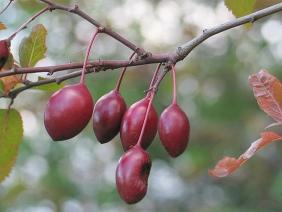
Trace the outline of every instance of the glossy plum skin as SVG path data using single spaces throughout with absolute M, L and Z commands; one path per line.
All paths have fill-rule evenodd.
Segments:
M 124 115 L 121 126 L 120 131 L 120 136 L 122 144 L 124 151 L 126 151 L 132 147 L 137 143 L 142 127 L 146 112 L 147 107 L 149 103 L 149 98 L 146 97 L 135 103 L 129 107 Z M 145 149 L 147 149 L 152 142 L 157 132 L 158 120 L 158 115 L 152 104 L 148 117 L 147 122 L 144 133 L 141 143 L 141 146 Z
M 96 103 L 94 107 L 93 116 L 93 129 L 95 134 L 97 138 L 100 143 L 104 143 L 108 142 L 114 138 L 118 133 L 120 129 L 122 118 L 126 110 L 126 104 L 123 98 L 118 91 L 114 90 L 113 90 L 100 98 Z
M 120 159 L 116 171 L 116 184 L 118 192 L 124 201 L 129 204 L 133 204 L 141 200 L 146 195 L 148 183 L 148 179 L 150 172 L 151 166 L 151 162 L 149 154 L 139 146 L 136 145 L 125 153 Z
M 176 157 L 183 153 L 185 150 L 187 146 L 189 140 L 190 130 L 190 124 L 187 116 L 186 115 L 177 104 L 172 104 L 163 111 L 160 117 L 158 127 L 158 131 L 160 139 L 167 152 L 168 152 L 171 157 Z
M 45 127 L 50 136 L 54 141 L 58 141 L 70 139 L 78 134 L 84 129 L 91 118 L 93 109 L 93 102 L 92 97 L 87 87 L 83 84 L 76 84 L 74 85 L 66 86 L 55 93 L 51 96 L 47 104 L 44 115 L 44 121 Z
M 5 40 L 1 40 L 0 43 L 0 68 L 2 68 L 6 62 L 9 56 L 10 51 L 9 50 L 9 45 L 7 41 Z

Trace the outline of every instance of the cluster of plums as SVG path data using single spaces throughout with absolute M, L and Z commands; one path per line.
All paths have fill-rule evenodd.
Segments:
M 157 132 L 163 145 L 170 156 L 175 157 L 179 156 L 185 150 L 188 143 L 190 127 L 188 118 L 175 101 L 168 107 L 164 110 L 159 118 L 154 106 L 148 103 L 152 100 L 153 96 L 148 94 L 142 99 L 127 108 L 125 101 L 117 88 L 102 96 L 95 104 L 89 91 L 83 81 L 77 84 L 66 86 L 55 93 L 51 96 L 47 104 L 44 115 L 44 122 L 47 132 L 54 141 L 58 141 L 70 139 L 80 133 L 86 127 L 92 116 L 93 129 L 98 141 L 103 144 L 109 142 L 120 132 L 121 143 L 125 152 L 119 161 L 116 171 L 116 183 L 118 191 L 123 200 L 129 204 L 135 203 L 141 200 L 146 194 L 151 164 L 150 156 L 146 150 L 152 142 Z M 10 42 L 6 40 L 0 40 L 0 69 L 5 64 L 9 56 L 9 50 Z M 140 134 L 144 123 L 144 133 Z
M 170 156 L 175 157 L 179 156 L 185 149 L 188 143 L 190 128 L 189 121 L 186 115 L 180 108 L 177 103 L 173 103 L 164 110 L 159 118 L 154 106 L 148 107 L 151 95 L 147 95 L 142 99 L 127 108 L 125 101 L 117 89 L 111 91 L 103 96 L 94 104 L 92 97 L 88 89 L 83 83 L 66 86 L 52 95 L 48 101 L 44 116 L 44 124 L 49 134 L 53 140 L 58 141 L 69 139 L 81 132 L 86 126 L 92 116 L 93 129 L 98 141 L 103 144 L 109 142 L 120 132 L 121 143 L 125 152 L 119 161 L 116 171 L 116 181 L 117 189 L 122 199 L 129 204 L 135 203 L 141 200 L 146 194 L 151 164 L 150 156 L 146 150 L 152 142 L 157 132 L 163 145 Z M 145 129 L 140 145 L 137 144 L 144 121 L 147 109 L 149 110 Z

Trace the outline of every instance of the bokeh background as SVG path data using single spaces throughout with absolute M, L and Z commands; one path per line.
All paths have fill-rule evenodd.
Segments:
M 11 174 L 0 186 L 0 211 L 15 212 L 86 212 L 99 211 L 103 212 L 152 211 L 195 211 L 199 212 L 222 211 L 282 211 L 282 143 L 275 143 L 261 151 L 238 171 L 227 178 L 217 179 L 209 176 L 207 170 L 211 168 L 225 155 L 238 156 L 257 138 L 266 125 L 272 123 L 271 119 L 259 109 L 248 85 L 248 76 L 264 68 L 282 79 L 282 13 L 255 22 L 251 29 L 239 27 L 220 34 L 211 38 L 198 47 L 183 61 L 177 64 L 177 90 L 180 107 L 189 115 L 191 126 L 191 136 L 189 146 L 183 155 L 175 159 L 171 159 L 160 144 L 159 137 L 155 138 L 153 145 L 149 149 L 153 162 L 149 182 L 149 188 L 146 196 L 139 204 L 128 206 L 120 199 L 115 188 L 115 169 L 122 150 L 118 135 L 112 142 L 102 145 L 97 142 L 90 123 L 83 133 L 66 142 L 53 143 L 44 128 L 43 119 L 44 106 L 51 94 L 33 90 L 26 91 L 18 96 L 14 105 L 21 113 L 24 123 L 24 137 L 16 164 Z M 201 33 L 203 29 L 212 27 L 234 18 L 225 6 L 223 0 L 138 0 L 96 0 L 58 1 L 67 5 L 77 3 L 92 16 L 104 24 L 111 27 L 146 49 L 153 52 L 163 52 L 170 51 Z M 41 23 L 48 29 L 47 45 L 48 51 L 46 59 L 39 62 L 37 66 L 53 65 L 83 60 L 88 41 L 93 31 L 93 26 L 76 16 L 60 11 L 53 11 L 42 16 L 29 26 Z M 122 86 L 122 94 L 129 105 L 143 97 L 155 67 L 155 65 L 129 68 Z M 11 34 L 20 24 L 44 6 L 35 0 L 17 0 L 0 18 L 9 28 L 0 32 L 1 39 Z M 101 35 L 91 55 L 91 59 L 125 59 L 130 55 L 130 51 L 109 37 Z M 96 100 L 114 87 L 119 74 L 117 70 L 88 75 L 87 84 Z M 171 78 L 168 74 L 160 88 L 154 102 L 159 114 L 171 102 Z M 18 58 L 18 47 L 21 40 L 29 34 L 31 26 L 13 39 L 12 48 L 15 58 Z M 261 8 L 281 1 L 259 0 L 256 7 Z M 0 104 L 2 108 L 7 106 L 8 102 L 1 98 Z M 4 6 L 8 0 L 1 0 L 0 7 Z M 39 75 L 30 75 L 28 79 L 33 80 Z M 75 79 L 66 82 L 73 83 L 79 80 Z

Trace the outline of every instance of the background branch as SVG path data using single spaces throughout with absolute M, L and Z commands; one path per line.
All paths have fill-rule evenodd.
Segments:
M 52 10 L 58 9 L 56 10 L 61 10 L 75 14 L 86 20 L 98 28 L 99 28 L 100 32 L 103 33 L 104 33 L 110 36 L 116 40 L 120 42 L 130 49 L 137 53 L 139 55 L 141 55 L 146 56 L 147 54 L 144 49 L 142 49 L 138 47 L 133 43 L 116 32 L 104 26 L 97 21 L 91 17 L 86 13 L 80 9 L 78 5 L 75 5 L 74 8 L 63 6 L 55 3 L 49 0 L 38 0 L 50 6 Z
M 9 0 L 8 4 L 0 11 L 0 15 L 4 13 L 9 7 L 14 0 Z
M 223 24 L 210 29 L 203 30 L 203 34 L 200 35 L 196 37 L 195 38 L 179 47 L 176 52 L 176 57 L 177 61 L 182 60 L 197 46 L 203 42 L 207 39 L 215 35 L 228 30 L 247 23 L 254 23 L 255 21 L 267 16 L 274 14 L 278 12 L 282 11 L 282 3 L 278 3 L 278 4 L 271 6 L 253 13 L 239 18 L 225 23 Z
M 48 6 L 44 8 L 40 11 L 34 15 L 19 27 L 19 29 L 11 35 L 8 39 L 10 41 L 21 31 L 26 28 L 29 23 L 30 23 L 38 17 L 47 11 L 51 9 Z

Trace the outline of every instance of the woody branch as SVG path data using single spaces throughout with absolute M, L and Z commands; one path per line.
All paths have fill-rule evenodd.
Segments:
M 61 10 L 75 14 L 88 21 L 101 30 L 101 32 L 106 34 L 117 40 L 130 49 L 137 53 L 137 57 L 133 60 L 99 60 L 90 62 L 87 66 L 87 74 L 95 71 L 95 72 L 118 69 L 119 68 L 129 66 L 136 66 L 159 63 L 166 63 L 167 65 L 174 64 L 186 58 L 193 49 L 202 43 L 207 39 L 215 35 L 233 28 L 249 23 L 253 23 L 262 18 L 282 11 L 282 2 L 258 11 L 240 18 L 232 20 L 212 28 L 203 30 L 203 33 L 199 35 L 190 41 L 178 47 L 173 51 L 160 54 L 150 53 L 139 47 L 124 37 L 120 35 L 111 29 L 105 27 L 79 8 L 77 5 L 72 8 L 63 6 L 52 2 L 48 0 L 38 0 L 48 5 L 50 11 L 55 10 Z M 83 64 L 82 62 L 80 63 L 71 63 L 62 65 L 28 68 L 15 68 L 11 70 L 0 72 L 0 78 L 2 77 L 20 74 L 45 72 L 50 74 L 61 71 L 82 68 Z M 76 71 L 51 79 L 43 80 L 39 82 L 30 82 L 20 88 L 13 90 L 7 95 L 0 96 L 1 97 L 14 97 L 21 92 L 32 87 L 55 82 L 59 83 L 65 80 L 77 77 L 81 75 L 81 71 Z M 166 72 L 163 73 L 161 79 L 163 78 Z

